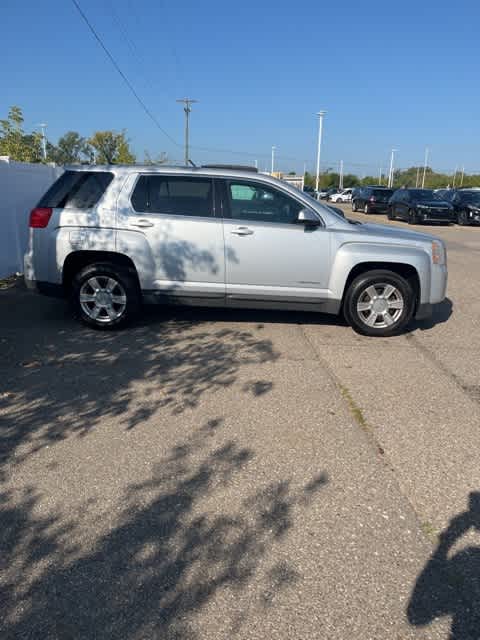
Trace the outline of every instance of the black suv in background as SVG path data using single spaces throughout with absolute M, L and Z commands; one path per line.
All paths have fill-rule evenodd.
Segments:
M 448 202 L 439 198 L 435 194 L 433 190 L 427 189 L 406 189 L 402 188 L 395 191 L 389 201 L 388 218 L 392 220 L 397 218 L 405 220 L 410 224 L 418 224 L 422 222 L 453 222 L 457 219 L 452 205 Z
M 463 226 L 480 224 L 480 190 L 474 189 L 460 189 L 458 190 L 450 190 L 444 195 L 442 197 L 451 203 L 454 209 L 457 223 Z
M 386 213 L 388 210 L 388 203 L 390 198 L 393 194 L 395 190 L 384 187 L 376 186 L 374 187 L 364 187 L 355 189 L 355 191 L 352 195 L 352 210 L 354 211 L 363 210 L 365 214 L 374 213 Z

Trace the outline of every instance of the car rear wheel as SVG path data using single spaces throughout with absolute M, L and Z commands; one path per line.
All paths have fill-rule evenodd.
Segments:
M 140 307 L 140 293 L 136 276 L 132 271 L 125 267 L 108 263 L 96 263 L 85 267 L 74 277 L 72 289 L 72 301 L 76 314 L 84 324 L 97 329 L 107 330 L 124 326 L 136 316 Z
M 345 296 L 343 308 L 345 318 L 352 328 L 358 333 L 369 336 L 387 337 L 400 333 L 412 319 L 415 309 L 415 293 L 411 283 L 406 279 L 396 273 L 385 270 L 373 270 L 357 276 L 350 285 Z
M 364 207 L 364 213 L 368 215 L 370 212 L 370 208 L 367 202 Z
M 457 217 L 457 221 L 459 225 L 464 226 L 468 226 L 469 222 L 466 211 L 463 210 L 458 213 Z
M 394 220 L 395 218 L 392 205 L 391 207 L 390 205 L 387 210 L 387 216 L 388 220 Z

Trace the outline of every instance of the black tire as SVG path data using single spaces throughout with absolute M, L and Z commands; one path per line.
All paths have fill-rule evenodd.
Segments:
M 395 220 L 395 217 L 393 211 L 393 207 L 391 206 L 389 206 L 387 210 L 387 219 L 390 220 Z
M 355 200 L 352 200 L 352 211 L 355 212 L 357 211 L 357 205 Z
M 104 262 L 106 263 L 96 263 L 88 265 L 75 275 L 72 284 L 71 300 L 75 314 L 84 324 L 95 329 L 108 330 L 116 329 L 126 326 L 138 315 L 141 305 L 141 296 L 137 276 L 133 269 L 115 264 Z M 120 314 L 113 319 L 106 318 L 109 314 L 106 307 L 97 320 L 87 314 L 80 299 L 82 288 L 92 286 L 87 284 L 92 278 L 97 278 L 100 284 L 105 287 L 109 278 L 117 283 L 117 287 L 113 289 L 113 293 L 117 293 L 116 299 L 122 298 L 122 303 L 110 305 L 114 312 Z M 90 302 L 82 303 L 88 307 Z M 96 302 L 92 302 L 92 307 L 96 306 Z M 98 294 L 92 293 L 92 297 Z
M 469 222 L 467 214 L 465 210 L 461 210 L 457 215 L 457 223 L 462 226 L 469 226 Z
M 408 224 L 413 225 L 419 224 L 418 217 L 415 211 L 416 210 L 410 209 L 408 215 Z
M 359 275 L 350 284 L 344 298 L 343 309 L 344 316 L 349 325 L 359 334 L 375 337 L 387 337 L 401 333 L 410 322 L 415 311 L 416 297 L 414 289 L 411 282 L 394 272 L 386 270 L 372 270 Z M 368 287 L 377 285 L 381 291 L 381 285 L 392 285 L 397 289 L 403 299 L 403 307 L 397 319 L 390 326 L 371 326 L 367 324 L 357 307 L 360 298 Z
M 370 209 L 368 203 L 365 203 L 364 210 L 364 212 L 367 216 L 370 212 Z

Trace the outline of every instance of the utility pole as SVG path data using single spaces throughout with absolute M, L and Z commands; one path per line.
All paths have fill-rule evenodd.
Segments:
M 189 115 L 191 111 L 191 104 L 198 102 L 197 100 L 188 98 L 176 99 L 177 103 L 184 103 L 185 121 L 185 147 L 184 160 L 185 166 L 189 166 Z
M 340 164 L 339 179 L 339 189 L 343 189 L 343 160 L 340 160 Z
M 427 146 L 425 149 L 424 166 L 423 171 L 422 186 L 422 190 L 424 187 L 425 183 L 425 179 L 427 164 L 428 160 L 429 150 Z
M 323 122 L 324 115 L 326 114 L 326 111 L 321 111 L 317 113 L 319 120 L 318 141 L 317 148 L 317 152 L 316 175 L 316 185 L 315 189 L 318 194 L 319 186 L 320 164 L 321 149 Z
M 274 169 L 274 165 L 275 153 L 276 147 L 274 146 L 272 146 L 271 151 L 271 174 L 273 177 Z
M 391 152 L 390 166 L 388 183 L 388 187 L 391 188 L 393 185 L 394 164 L 394 154 L 396 150 L 397 149 L 392 149 Z
M 464 175 L 465 170 L 463 166 L 462 168 L 461 177 L 460 187 L 464 186 L 463 185 Z
M 42 151 L 44 160 L 46 161 L 47 157 L 46 138 L 46 134 L 45 132 L 47 125 L 46 123 L 41 123 L 37 125 L 40 127 L 42 132 Z
M 456 176 L 458 167 L 456 165 L 455 170 L 453 178 L 453 188 L 455 188 Z
M 420 168 L 421 167 L 417 166 L 416 183 L 415 187 L 418 188 L 419 180 L 419 176 Z

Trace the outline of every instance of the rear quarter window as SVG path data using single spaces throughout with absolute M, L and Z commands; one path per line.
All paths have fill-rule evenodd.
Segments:
M 66 171 L 50 188 L 41 199 L 38 204 L 39 207 L 89 209 L 96 205 L 105 192 L 113 178 L 113 174 L 109 172 Z

